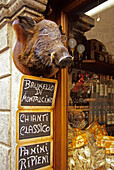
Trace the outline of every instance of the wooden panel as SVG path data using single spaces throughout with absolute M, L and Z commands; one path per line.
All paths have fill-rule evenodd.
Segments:
M 67 79 L 68 75 L 67 74 L 67 67 L 66 69 L 62 69 L 57 75 L 58 85 L 58 89 L 56 101 L 54 113 L 55 113 L 54 116 L 54 170 L 67 170 L 67 81 L 68 83 Z M 61 13 L 61 17 L 57 22 L 57 23 L 62 25 L 63 33 L 64 31 L 67 35 L 67 19 L 65 14 L 63 13 Z M 60 22 L 61 20 L 61 24 Z

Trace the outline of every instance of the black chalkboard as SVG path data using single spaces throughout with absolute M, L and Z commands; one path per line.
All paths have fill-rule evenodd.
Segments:
M 29 108 L 28 109 L 32 107 L 35 108 L 39 108 L 37 107 L 43 108 L 47 107 L 52 108 L 54 107 L 56 93 L 57 87 L 57 80 L 41 78 L 32 76 L 23 76 L 21 80 L 20 93 L 19 102 L 18 107 L 21 109 Z
M 27 141 L 33 140 L 37 140 L 43 137 L 52 138 L 53 132 L 53 111 L 39 110 L 18 110 L 16 114 L 16 142 L 19 143 L 20 143 L 27 140 Z
M 26 144 L 19 146 L 17 144 L 16 151 L 16 170 L 30 170 L 41 169 L 49 167 L 51 167 L 53 163 L 52 161 L 52 157 L 53 151 L 52 141 L 46 141 L 46 142 L 34 144 L 30 143 L 32 144 Z

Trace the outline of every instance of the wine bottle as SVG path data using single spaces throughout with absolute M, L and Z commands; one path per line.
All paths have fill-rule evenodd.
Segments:
M 108 85 L 107 78 L 105 75 L 104 80 L 105 78 L 104 87 L 104 94 L 106 100 L 108 96 L 108 87 L 107 83 Z
M 113 95 L 113 80 L 111 75 L 110 80 L 110 87 L 111 89 L 110 98 L 112 101 Z
M 103 110 L 103 119 L 102 124 L 106 124 L 106 108 L 104 103 Z
M 109 77 L 108 90 L 108 98 L 111 99 L 112 97 L 112 86 L 110 77 Z
M 99 109 L 98 113 L 99 119 L 99 124 L 102 124 L 102 116 L 101 105 L 99 105 Z
M 103 77 L 100 73 L 100 98 L 103 98 L 104 96 L 104 84 Z
M 110 105 L 108 103 L 107 108 L 107 124 L 108 126 L 111 125 L 111 118 L 110 109 Z
M 100 81 L 97 77 L 96 81 L 96 85 L 94 86 L 96 86 L 96 90 L 95 94 L 96 96 L 95 97 L 96 99 L 99 98 L 100 92 Z

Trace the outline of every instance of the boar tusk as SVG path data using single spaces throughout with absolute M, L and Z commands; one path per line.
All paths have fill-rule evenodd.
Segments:
M 55 56 L 55 52 L 52 52 L 51 55 L 51 61 L 52 63 Z
M 74 57 L 72 57 L 72 61 L 74 61 Z

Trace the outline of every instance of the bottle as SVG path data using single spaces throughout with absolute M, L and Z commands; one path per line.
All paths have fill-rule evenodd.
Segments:
M 108 126 L 111 125 L 111 118 L 110 109 L 110 105 L 108 103 L 107 108 L 107 124 Z
M 94 113 L 93 111 L 94 118 L 94 122 L 96 120 L 98 116 L 97 115 L 97 108 L 95 103 L 94 108 Z
M 110 86 L 109 75 L 107 75 L 107 99 L 111 98 L 110 97 L 110 90 L 111 92 Z
M 110 80 L 110 86 L 111 90 L 110 97 L 111 101 L 113 98 L 113 80 L 111 75 Z
M 92 123 L 94 119 L 93 116 L 92 104 L 92 102 L 90 106 L 89 117 L 89 123 L 91 124 Z
M 112 78 L 112 97 L 114 101 L 114 80 Z
M 72 84 L 75 83 L 76 83 L 76 76 L 74 72 L 72 75 Z
M 95 97 L 96 99 L 99 98 L 100 92 L 100 81 L 98 77 L 96 80 L 96 86 L 95 84 L 96 88 Z M 98 75 L 97 74 L 97 76 L 98 76 Z
M 99 105 L 99 109 L 98 113 L 99 119 L 99 124 L 102 124 L 102 116 L 101 105 Z
M 102 98 L 104 97 L 104 84 L 103 77 L 100 73 L 100 96 L 99 94 L 100 98 Z
M 84 58 L 86 60 L 88 60 L 88 56 L 86 51 L 85 53 Z
M 108 98 L 111 99 L 112 97 L 112 83 L 111 85 L 112 81 L 111 83 L 111 77 L 109 77 L 108 90 Z
M 89 124 L 89 120 L 88 122 L 89 118 L 89 112 L 87 111 L 85 111 L 85 116 L 86 128 Z
M 108 96 L 108 81 L 107 83 L 108 79 L 107 81 L 107 76 L 105 77 L 104 90 L 104 95 L 106 100 Z
M 88 71 L 85 71 L 84 76 L 84 81 L 88 81 L 89 79 L 89 75 Z
M 114 105 L 112 105 L 112 125 L 114 125 Z
M 91 83 L 91 98 L 94 98 L 94 85 L 95 84 Z
M 104 103 L 103 108 L 103 115 L 102 124 L 106 124 L 106 108 Z

